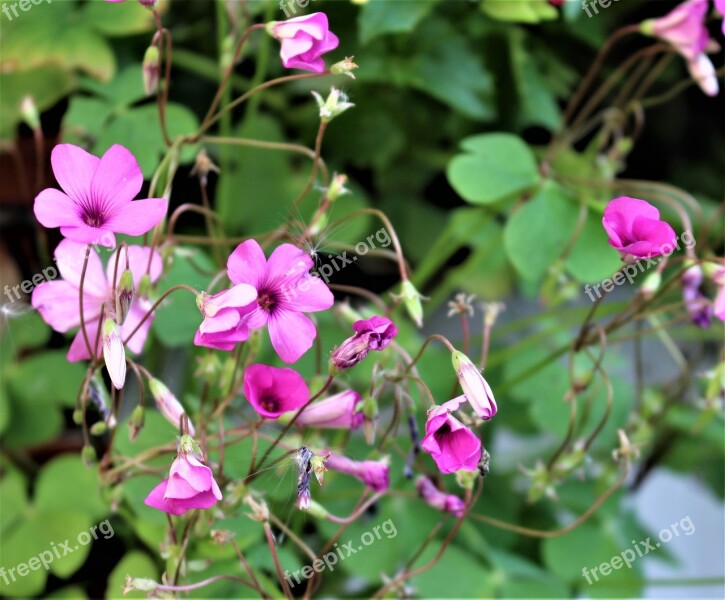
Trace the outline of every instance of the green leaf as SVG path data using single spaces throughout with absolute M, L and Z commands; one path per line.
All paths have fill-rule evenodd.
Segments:
M 53 405 L 49 406 L 47 402 L 32 395 L 23 395 L 21 398 L 13 394 L 9 395 L 11 420 L 3 439 L 3 444 L 9 447 L 18 448 L 34 446 L 55 438 L 63 428 L 63 420 L 60 410 Z M 37 417 L 42 414 L 42 418 Z
M 33 69 L 22 71 L 0 72 L 0 88 L 2 92 L 0 96 L 0 112 L 3 116 L 0 122 L 0 139 L 14 139 L 16 126 L 21 122 L 20 105 L 23 98 L 27 96 L 32 97 L 39 111 L 48 109 L 66 95 L 73 88 L 73 78 L 70 74 L 55 66 L 44 66 Z
M 358 27 L 360 40 L 364 45 L 376 37 L 392 33 L 411 33 L 420 21 L 430 13 L 436 3 L 436 0 L 427 0 L 419 2 L 402 2 L 398 0 L 377 0 L 364 4 L 361 8 L 358 19 Z
M 570 254 L 565 261 L 566 270 L 580 281 L 587 283 L 599 282 L 615 273 L 622 263 L 619 254 L 608 244 L 608 237 L 601 223 L 601 215 L 589 209 L 584 226 Z
M 558 18 L 558 13 L 557 9 L 549 4 L 547 0 L 517 0 L 513 1 L 491 0 L 483 0 L 481 5 L 484 12 L 489 16 L 497 20 L 509 22 L 532 23 L 538 23 L 544 20 L 553 20 Z
M 111 107 L 126 107 L 131 105 L 136 102 L 147 98 L 143 85 L 143 70 L 141 64 L 136 64 L 128 67 L 118 73 L 114 79 L 106 83 L 99 82 L 90 78 L 85 78 L 80 85 L 81 89 L 91 92 L 107 100 Z
M 473 136 L 465 139 L 461 142 L 461 148 L 465 152 L 454 157 L 448 166 L 447 172 L 448 180 L 457 193 L 465 200 L 474 204 L 489 204 L 523 192 L 539 184 L 540 179 L 535 159 L 529 147 L 517 136 L 505 133 L 493 133 Z
M 133 591 L 125 595 L 122 594 L 125 579 L 128 576 L 135 578 L 144 578 L 159 581 L 159 568 L 149 556 L 139 551 L 132 551 L 124 556 L 122 560 L 115 566 L 109 577 L 107 589 L 107 598 L 147 598 L 147 593 L 139 591 Z
M 37 354 L 11 366 L 6 371 L 6 382 L 12 395 L 20 400 L 38 404 L 46 404 L 46 409 L 53 405 L 71 407 L 75 405 L 79 387 L 84 375 L 84 367 L 79 363 L 68 363 L 65 351 L 59 350 Z
M 99 483 L 96 470 L 85 466 L 79 456 L 74 454 L 62 456 L 54 459 L 44 466 L 36 482 L 34 503 L 38 509 L 51 511 L 56 510 L 77 510 L 94 517 L 100 517 L 107 513 L 108 508 L 101 499 L 99 491 Z
M 491 574 L 482 563 L 476 560 L 476 553 L 464 551 L 451 543 L 447 548 L 438 562 L 431 568 L 410 580 L 411 585 L 420 590 L 425 590 L 425 597 L 432 598 L 493 598 L 496 583 Z M 430 544 L 414 565 L 418 566 L 426 564 L 434 559 L 440 549 L 441 543 L 436 541 Z M 391 567 L 388 576 L 395 575 Z
M 112 107 L 104 100 L 77 95 L 72 97 L 67 111 L 63 120 L 64 141 L 86 148 L 93 148 L 94 145 L 111 113 Z
M 0 481 L 0 534 L 6 535 L 10 527 L 15 524 L 24 512 L 27 506 L 27 501 L 26 484 L 25 479 L 21 473 L 9 463 L 3 461 L 2 468 L 3 475 Z
M 95 0 L 83 4 L 82 18 L 107 37 L 123 36 L 141 33 L 148 31 L 154 27 L 154 20 L 151 11 L 137 2 L 130 2 L 109 4 Z
M 509 220 L 505 228 L 504 243 L 510 259 L 522 278 L 531 281 L 538 281 L 557 260 L 566 247 L 578 218 L 579 207 L 560 185 L 548 181 L 534 197 L 524 204 Z

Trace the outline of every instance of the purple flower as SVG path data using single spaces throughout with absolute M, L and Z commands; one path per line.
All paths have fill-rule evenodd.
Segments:
M 477 470 L 481 455 L 481 442 L 474 433 L 450 413 L 455 410 L 465 401 L 465 396 L 460 396 L 428 411 L 428 418 L 426 424 L 426 434 L 422 442 L 421 447 L 432 456 L 441 472 L 446 474 L 455 472 L 463 469 L 473 471 Z
M 200 311 L 205 318 L 195 335 L 194 341 L 195 345 L 229 351 L 239 342 L 244 341 L 249 338 L 249 326 L 244 317 L 253 311 L 256 306 L 257 291 L 251 286 L 247 284 L 240 284 L 212 296 L 202 292 L 197 298 L 197 305 Z
M 339 41 L 337 36 L 329 31 L 328 17 L 325 13 L 318 12 L 312 14 L 293 18 L 280 22 L 273 22 L 268 24 L 268 30 L 272 36 L 281 42 L 281 50 L 280 54 L 285 68 L 298 69 L 321 73 L 325 70 L 325 62 L 320 56 L 338 47 Z
M 31 300 L 33 306 L 53 329 L 63 333 L 80 325 L 79 306 L 79 287 L 86 246 L 66 239 L 60 242 L 55 252 L 55 260 L 63 279 L 43 282 L 34 289 Z M 114 300 L 112 285 L 115 266 L 115 253 L 110 256 L 105 274 L 98 254 L 91 248 L 85 277 L 83 293 L 84 316 L 89 343 L 93 344 L 97 336 L 100 315 L 104 302 L 111 306 Z M 130 307 L 126 319 L 120 329 L 121 337 L 125 339 L 138 325 L 151 307 L 150 301 L 142 297 L 136 297 Z M 128 246 L 129 263 L 136 289 L 145 272 L 149 261 L 150 247 Z M 67 357 L 70 363 L 90 358 L 82 332 L 79 331 L 71 344 Z M 152 316 L 145 321 L 127 344 L 128 349 L 135 353 L 140 353 L 153 320 Z M 162 258 L 155 251 L 151 261 L 150 278 L 153 283 L 159 278 L 162 268 Z M 100 340 L 95 355 L 99 356 L 101 345 Z
M 384 461 L 354 461 L 340 455 L 331 452 L 325 462 L 325 468 L 350 475 L 360 480 L 368 487 L 375 491 L 385 491 L 389 486 L 389 467 Z
M 397 328 L 391 320 L 383 317 L 374 316 L 369 319 L 356 321 L 353 325 L 354 335 L 345 340 L 341 345 L 333 351 L 330 362 L 333 367 L 339 370 L 349 369 L 364 359 L 370 350 L 377 351 L 383 350 L 398 333 Z
M 54 174 L 63 192 L 50 188 L 44 189 L 35 199 L 34 210 L 37 220 L 47 228 L 60 227 L 62 235 L 75 242 L 99 244 L 110 247 L 115 247 L 115 232 L 135 236 L 146 233 L 163 218 L 167 210 L 167 201 L 161 198 L 132 201 L 139 192 L 143 183 L 143 175 L 134 156 L 126 148 L 114 144 L 100 159 L 71 144 L 59 144 L 52 150 L 51 159 Z
M 702 328 L 707 328 L 710 324 L 713 313 L 713 308 L 706 297 L 702 294 L 701 288 L 703 281 L 703 272 L 701 267 L 697 264 L 690 267 L 682 274 L 683 292 L 683 299 L 687 310 L 693 323 Z
M 266 418 L 276 419 L 283 413 L 299 409 L 309 401 L 309 390 L 301 375 L 291 368 L 279 368 L 258 364 L 254 364 L 247 367 L 244 374 L 244 394 L 257 413 Z
M 717 286 L 717 290 L 713 308 L 713 312 L 718 319 L 725 321 L 725 267 L 721 266 L 716 268 L 712 278 Z
M 145 499 L 146 505 L 173 515 L 182 515 L 192 509 L 206 509 L 213 506 L 222 499 L 222 495 L 210 468 L 204 465 L 191 448 L 197 446 L 189 436 L 183 436 L 179 453 L 171 465 L 169 477 L 165 479 L 153 489 Z
M 605 209 L 602 223 L 609 237 L 609 244 L 618 250 L 624 259 L 628 256 L 639 258 L 651 258 L 659 256 L 665 253 L 671 253 L 676 243 L 676 234 L 670 225 L 659 218 L 659 210 L 645 201 L 628 197 L 618 197 L 609 202 Z
M 332 306 L 334 298 L 328 287 L 318 278 L 308 274 L 313 265 L 312 259 L 305 252 L 290 244 L 283 244 L 274 250 L 267 261 L 259 244 L 254 240 L 247 240 L 236 248 L 228 259 L 227 269 L 230 280 L 236 285 L 246 283 L 257 289 L 256 307 L 245 317 L 245 325 L 252 329 L 268 326 L 272 346 L 284 362 L 292 363 L 299 359 L 312 345 L 317 333 L 313 322 L 302 313 L 325 310 Z
M 431 480 L 424 476 L 419 476 L 416 481 L 416 488 L 419 494 L 424 501 L 431 506 L 441 511 L 450 513 L 452 515 L 459 518 L 463 516 L 466 506 L 465 502 L 457 496 L 451 494 L 447 494 L 438 490 Z
M 362 396 L 354 390 L 347 390 L 310 405 L 296 420 L 296 425 L 319 428 L 336 429 L 357 429 L 363 424 L 364 416 L 362 412 L 357 410 L 359 405 L 363 400 Z

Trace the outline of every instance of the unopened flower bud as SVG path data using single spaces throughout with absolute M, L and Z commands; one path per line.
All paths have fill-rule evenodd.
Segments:
M 315 98 L 318 104 L 320 117 L 323 123 L 328 123 L 333 119 L 355 105 L 347 101 L 348 99 L 347 95 L 343 92 L 334 87 L 332 87 L 326 101 L 315 91 L 311 92 Z
M 102 332 L 104 361 L 110 377 L 113 384 L 116 389 L 122 389 L 125 383 L 126 369 L 125 351 L 118 326 L 113 319 L 107 317 L 104 322 Z
M 129 421 L 129 433 L 130 441 L 134 442 L 144 425 L 145 415 L 144 409 L 140 404 L 133 409 Z
M 325 457 L 318 455 L 313 455 L 310 460 L 311 469 L 315 476 L 320 486 L 324 485 L 323 484 L 325 471 L 327 470 L 324 464 Z
M 326 519 L 329 513 L 324 507 L 314 500 L 310 500 L 309 505 L 306 510 L 308 514 L 314 517 L 321 519 Z
M 156 403 L 157 407 L 166 420 L 175 427 L 179 427 L 181 416 L 185 412 L 183 407 L 179 401 L 169 389 L 158 379 L 152 378 L 149 382 L 149 387 Z M 190 420 L 188 420 L 188 432 L 190 436 L 195 436 L 195 430 Z
M 638 291 L 642 297 L 650 300 L 660 287 L 662 279 L 661 274 L 656 271 L 647 275 Z
M 81 425 L 83 421 L 83 416 L 84 412 L 83 409 L 75 409 L 73 412 L 72 419 L 73 417 L 73 422 L 77 425 Z
M 397 327 L 391 320 L 384 317 L 374 316 L 369 319 L 357 321 L 353 325 L 354 335 L 348 338 L 332 352 L 329 365 L 331 374 L 353 367 L 365 358 L 369 351 L 382 351 L 398 333 Z
M 149 274 L 145 274 L 140 278 L 138 287 L 136 291 L 136 296 L 143 298 L 150 298 L 151 287 L 152 287 L 150 275 Z
M 344 60 L 334 64 L 330 68 L 330 72 L 335 75 L 340 74 L 346 75 L 355 80 L 355 75 L 351 72 L 359 67 L 353 61 L 354 57 L 346 57 Z
M 38 130 L 41 128 L 40 117 L 36 104 L 32 96 L 25 96 L 20 103 L 20 113 L 25 123 L 33 130 Z
M 150 10 L 154 10 L 156 6 L 158 0 L 138 0 L 140 4 L 150 9 Z
M 480 371 L 466 355 L 458 351 L 452 352 L 452 364 L 464 393 L 466 399 L 480 418 L 484 420 L 489 420 L 497 413 L 497 406 L 491 388 L 483 377 Z
M 364 417 L 363 426 L 364 435 L 367 443 L 371 445 L 374 443 L 379 417 L 379 413 L 377 400 L 372 396 L 367 396 L 364 400 L 361 406 L 361 411 Z
M 81 452 L 81 457 L 84 464 L 89 468 L 95 465 L 97 459 L 97 455 L 95 449 L 90 445 L 84 445 Z
M 142 67 L 144 90 L 147 96 L 154 94 L 157 90 L 161 65 L 160 64 L 160 54 L 157 46 L 152 45 L 148 47 L 144 55 Z
M 405 279 L 401 285 L 401 291 L 399 298 L 403 303 L 410 317 L 418 327 L 422 327 L 423 323 L 423 310 L 421 301 L 423 297 L 409 280 Z
M 416 488 L 421 498 L 429 505 L 441 511 L 446 512 L 458 518 L 462 517 L 466 508 L 465 502 L 457 496 L 440 491 L 431 480 L 424 476 L 419 476 L 416 482 Z
M 90 433 L 95 436 L 100 436 L 104 434 L 109 429 L 105 421 L 99 421 L 95 423 L 90 427 Z
M 133 275 L 130 269 L 125 269 L 120 276 L 115 292 L 115 318 L 118 325 L 123 325 L 127 317 L 135 295 L 135 289 Z

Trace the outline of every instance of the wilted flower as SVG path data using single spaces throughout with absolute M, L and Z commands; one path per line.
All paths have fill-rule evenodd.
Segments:
M 163 382 L 155 378 L 149 379 L 149 388 L 155 401 L 157 408 L 167 421 L 177 428 L 179 427 L 181 417 L 185 412 L 184 408 L 179 401 Z M 188 434 L 195 437 L 195 430 L 193 424 L 188 419 Z
M 342 61 L 336 63 L 330 67 L 330 72 L 336 75 L 341 74 L 346 75 L 355 80 L 355 75 L 351 72 L 359 67 L 353 61 L 354 57 L 347 57 Z
M 290 244 L 283 244 L 274 250 L 267 261 L 259 244 L 254 240 L 247 240 L 236 248 L 228 259 L 227 269 L 230 280 L 236 285 L 246 283 L 257 289 L 257 305 L 245 319 L 245 324 L 252 329 L 268 326 L 272 346 L 284 362 L 292 363 L 299 359 L 312 345 L 317 334 L 314 324 L 303 313 L 324 310 L 333 306 L 334 298 L 328 287 L 320 279 L 309 274 L 314 262 L 304 251 Z
M 463 516 L 466 506 L 465 502 L 457 496 L 451 494 L 447 494 L 437 489 L 433 482 L 425 476 L 419 476 L 416 481 L 416 488 L 419 494 L 424 501 L 431 506 L 441 511 L 450 513 L 452 515 L 459 518 Z
M 404 279 L 401 284 L 401 290 L 400 295 L 396 297 L 402 301 L 409 315 L 418 327 L 422 327 L 423 323 L 423 310 L 421 300 L 425 298 L 420 294 L 413 284 L 408 279 Z
M 200 311 L 205 318 L 195 335 L 194 342 L 197 346 L 201 346 L 224 350 L 232 350 L 237 343 L 249 338 L 249 325 L 244 318 L 256 308 L 257 289 L 247 284 L 239 284 L 212 296 L 202 292 L 197 297 L 197 305 Z
M 327 123 L 350 108 L 356 106 L 352 103 L 348 102 L 348 98 L 346 94 L 333 86 L 327 98 L 325 101 L 316 91 L 311 92 L 316 99 L 319 109 L 319 115 L 323 123 Z
M 629 197 L 618 197 L 609 202 L 604 212 L 602 223 L 609 237 L 609 244 L 618 250 L 624 259 L 629 256 L 637 258 L 651 258 L 659 256 L 667 251 L 671 252 L 675 248 L 676 235 L 671 226 L 660 219 L 658 209 L 645 201 Z
M 156 486 L 149 494 L 145 500 L 145 504 L 173 515 L 181 515 L 192 509 L 208 509 L 222 499 L 222 495 L 210 468 L 204 465 L 199 457 L 201 453 L 195 441 L 188 435 L 183 435 L 180 441 L 178 454 L 171 465 L 169 477 Z
M 465 397 L 461 396 L 429 410 L 426 425 L 426 434 L 422 442 L 421 447 L 432 456 L 442 473 L 453 473 L 462 469 L 474 471 L 478 468 L 478 464 L 481 457 L 481 441 L 474 433 L 451 414 L 455 410 L 465 401 Z
M 276 419 L 283 413 L 301 408 L 309 401 L 309 390 L 301 375 L 291 368 L 279 368 L 258 364 L 254 364 L 247 367 L 244 374 L 244 394 L 257 413 L 268 419 Z
M 362 425 L 364 418 L 363 414 L 358 410 L 358 405 L 363 399 L 361 395 L 353 390 L 347 390 L 310 405 L 295 421 L 297 425 L 317 428 L 340 429 L 356 429 Z
M 350 475 L 355 477 L 361 481 L 368 487 L 376 491 L 385 491 L 389 486 L 389 467 L 387 463 L 383 461 L 353 461 L 341 455 L 330 452 L 325 464 L 328 469 Z
M 31 302 L 48 324 L 57 331 L 64 332 L 80 325 L 79 308 L 79 285 L 87 246 L 67 239 L 61 241 L 55 252 L 56 263 L 63 279 L 43 282 L 33 289 Z M 88 260 L 83 290 L 84 319 L 89 342 L 93 344 L 97 337 L 99 317 L 104 303 L 112 306 L 114 301 L 112 283 L 115 266 L 115 253 L 111 255 L 105 275 L 98 254 L 91 248 Z M 120 329 L 121 336 L 125 339 L 139 324 L 152 305 L 148 300 L 138 297 L 130 307 L 127 317 Z M 149 263 L 150 248 L 130 245 L 127 249 L 130 269 L 137 286 Z M 67 357 L 70 363 L 90 358 L 82 333 L 80 330 L 71 344 Z M 126 347 L 133 353 L 140 353 L 153 320 L 151 315 L 140 326 Z M 150 281 L 157 281 L 162 271 L 162 261 L 157 252 L 153 252 L 150 273 Z M 100 353 L 100 342 L 94 353 L 97 357 Z
M 491 388 L 483 377 L 480 371 L 466 355 L 458 351 L 452 352 L 452 363 L 457 375 L 466 399 L 480 418 L 484 420 L 489 420 L 497 413 L 497 406 Z
M 365 358 L 369 351 L 382 351 L 398 333 L 397 327 L 389 318 L 374 316 L 369 319 L 356 321 L 353 325 L 354 335 L 345 340 L 342 344 L 333 351 L 330 361 L 330 370 L 344 370 L 354 366 Z
M 336 48 L 339 43 L 337 36 L 329 31 L 328 19 L 326 14 L 319 12 L 278 22 L 274 21 L 267 24 L 267 32 L 281 42 L 281 56 L 284 67 L 305 70 L 320 73 L 324 71 L 325 65 L 322 55 Z
M 64 193 L 51 187 L 41 191 L 35 199 L 34 208 L 35 216 L 42 225 L 49 228 L 60 227 L 62 235 L 75 242 L 99 244 L 111 247 L 115 246 L 115 232 L 135 236 L 146 233 L 162 219 L 167 210 L 167 201 L 161 198 L 132 201 L 143 185 L 143 174 L 133 154 L 123 146 L 113 145 L 100 159 L 71 144 L 59 144 L 52 150 L 51 159 L 54 174 Z

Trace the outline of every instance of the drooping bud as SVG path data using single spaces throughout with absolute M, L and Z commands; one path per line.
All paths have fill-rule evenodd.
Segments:
M 135 288 L 132 271 L 127 268 L 122 273 L 119 279 L 115 292 L 115 318 L 118 325 L 123 325 L 127 317 L 135 295 Z
M 108 427 L 105 421 L 99 421 L 90 426 L 90 431 L 91 435 L 98 436 L 102 435 L 108 431 Z
M 466 506 L 465 502 L 457 496 L 440 491 L 431 480 L 424 476 L 419 476 L 416 482 L 416 488 L 421 498 L 428 504 L 434 508 L 452 515 L 459 518 L 463 516 Z
M 41 127 L 40 116 L 34 98 L 31 96 L 25 96 L 20 103 L 20 113 L 25 123 L 33 130 L 39 130 Z
M 647 300 L 651 299 L 660 287 L 662 279 L 660 272 L 656 271 L 646 276 L 639 290 L 640 295 Z
M 125 383 L 126 369 L 125 351 L 118 326 L 113 319 L 106 317 L 102 327 L 103 350 L 104 361 L 110 377 L 113 384 L 116 389 L 122 389 Z
M 366 442 L 370 445 L 374 444 L 379 417 L 379 413 L 377 400 L 372 396 L 367 396 L 362 403 L 361 411 L 364 419 L 363 422 L 363 430 Z
M 83 409 L 78 408 L 80 409 L 75 409 L 72 416 L 73 422 L 77 425 L 81 425 L 83 421 Z
M 320 117 L 323 123 L 328 123 L 335 118 L 350 108 L 356 106 L 352 103 L 348 102 L 348 98 L 346 94 L 333 86 L 326 100 L 325 100 L 315 91 L 311 92 L 315 98 L 318 104 Z
M 95 465 L 97 459 L 97 455 L 95 449 L 90 445 L 84 445 L 81 452 L 81 457 L 84 464 L 89 468 Z
M 311 498 L 309 486 L 309 477 L 312 467 L 311 460 L 314 455 L 309 449 L 303 446 L 297 452 L 295 456 L 295 460 L 298 466 L 297 505 L 300 510 L 305 510 L 309 507 Z
M 335 75 L 339 74 L 346 75 L 355 80 L 355 75 L 351 72 L 359 67 L 353 61 L 354 57 L 346 57 L 344 60 L 334 64 L 330 68 L 330 72 Z
M 329 365 L 331 374 L 353 367 L 366 357 L 369 351 L 382 351 L 398 333 L 397 327 L 391 320 L 384 317 L 374 316 L 369 319 L 355 322 L 353 326 L 355 334 L 347 339 L 332 352 Z
M 489 420 L 497 413 L 497 406 L 491 389 L 479 370 L 469 358 L 461 352 L 456 351 L 452 353 L 452 364 L 464 393 L 466 399 L 480 418 L 484 420 Z
M 145 412 L 143 406 L 139 405 L 136 406 L 131 415 L 129 421 L 129 433 L 130 441 L 134 442 L 144 425 L 145 417 Z
M 136 291 L 136 295 L 141 298 L 149 298 L 151 290 L 152 284 L 151 279 L 149 274 L 145 274 L 140 278 L 138 287 Z
M 157 90 L 159 79 L 161 65 L 160 64 L 160 54 L 157 46 L 153 45 L 148 47 L 144 55 L 142 66 L 142 70 L 144 89 L 147 96 L 153 95 Z
M 423 323 L 423 310 L 421 301 L 423 297 L 409 280 L 405 279 L 402 283 L 399 298 L 403 303 L 410 317 L 418 327 L 422 327 Z
M 161 381 L 152 377 L 149 381 L 149 387 L 158 408 L 161 413 L 175 428 L 179 427 L 181 416 L 185 411 L 178 399 L 174 395 Z M 195 431 L 193 424 L 188 419 L 188 434 L 194 437 Z

